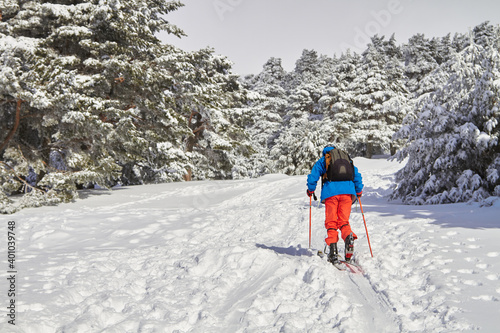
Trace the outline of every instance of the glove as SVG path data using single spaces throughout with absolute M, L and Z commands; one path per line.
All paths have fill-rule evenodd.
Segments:
M 356 194 L 357 198 L 360 198 L 362 196 L 362 192 L 360 192 Z
M 307 192 L 306 192 L 309 197 L 313 196 L 314 195 L 314 191 L 311 191 L 307 189 Z
M 355 204 L 358 199 L 359 198 L 355 195 L 351 195 L 351 198 L 352 204 Z

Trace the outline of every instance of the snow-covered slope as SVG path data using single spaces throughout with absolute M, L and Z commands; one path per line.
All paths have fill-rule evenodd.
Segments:
M 394 173 L 401 165 L 381 159 L 369 160 L 358 158 L 355 163 L 363 175 L 365 186 L 362 202 L 374 255 L 371 259 L 359 206 L 352 209 L 351 223 L 359 238 L 356 244 L 357 256 L 365 271 L 364 276 L 339 271 L 308 249 L 309 201 L 305 193 L 305 177 L 273 175 L 251 180 L 194 182 L 132 187 L 86 193 L 86 198 L 71 204 L 25 210 L 10 216 L 1 216 L 3 240 L 7 237 L 7 221 L 15 221 L 17 241 L 17 309 L 16 326 L 7 324 L 6 301 L 1 306 L 0 332 L 354 332 L 452 332 L 478 329 L 493 333 L 500 324 L 500 247 L 500 204 L 487 208 L 464 204 L 436 206 L 408 206 L 386 200 Z M 324 208 L 315 202 L 312 209 L 313 249 L 324 249 Z M 0 283 L 1 294 L 7 295 L 7 281 L 4 277 Z M 1 242 L 1 253 L 7 254 L 5 242 Z M 8 270 L 4 259 L 4 273 Z

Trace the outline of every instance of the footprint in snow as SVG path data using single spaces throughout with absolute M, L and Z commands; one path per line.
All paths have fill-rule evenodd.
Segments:
M 471 298 L 475 300 L 488 301 L 498 301 L 498 299 L 493 296 L 489 295 L 481 295 L 479 296 L 474 296 Z
M 492 281 L 496 281 L 499 280 L 499 276 L 495 274 L 490 274 L 486 276 L 487 279 Z
M 461 282 L 466 285 L 471 286 L 480 286 L 484 285 L 482 283 L 475 280 L 462 280 Z
M 470 269 L 459 269 L 458 272 L 464 274 L 476 274 L 476 272 L 474 270 Z

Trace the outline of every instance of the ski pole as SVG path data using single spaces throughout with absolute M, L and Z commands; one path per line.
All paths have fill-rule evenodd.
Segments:
M 373 254 L 371 246 L 368 232 L 367 227 L 367 226 L 364 214 L 361 202 L 359 197 L 358 196 L 358 200 L 360 207 L 360 208 L 362 215 L 365 227 L 365 229 L 367 236 L 368 243 L 371 255 L 373 258 Z
M 311 240 L 312 218 L 312 196 L 310 196 L 310 210 L 309 219 L 310 217 L 309 226 L 309 249 L 311 249 Z M 317 201 L 317 198 L 315 194 L 313 192 L 314 200 Z
M 310 204 L 309 221 L 309 251 L 311 248 L 311 232 L 312 216 L 312 196 L 310 196 Z

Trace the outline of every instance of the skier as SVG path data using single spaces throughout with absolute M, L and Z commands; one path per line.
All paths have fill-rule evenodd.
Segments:
M 345 259 L 348 263 L 352 258 L 354 247 L 354 240 L 358 238 L 352 230 L 349 223 L 349 219 L 352 203 L 355 202 L 356 197 L 361 197 L 363 188 L 362 177 L 347 154 L 331 145 L 324 148 L 322 154 L 324 155 L 316 162 L 307 178 L 307 194 L 310 198 L 316 189 L 319 178 L 323 176 L 321 192 L 321 200 L 325 205 L 325 226 L 328 236 L 325 240 L 330 249 L 328 260 L 334 264 L 338 263 L 338 252 L 337 243 L 339 238 L 338 233 L 339 229 L 345 244 Z M 340 169 L 345 175 L 338 175 Z M 329 166 L 327 171 L 327 163 Z

